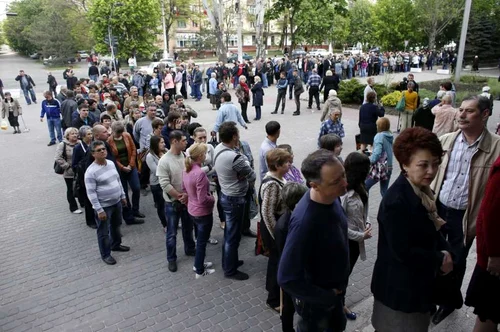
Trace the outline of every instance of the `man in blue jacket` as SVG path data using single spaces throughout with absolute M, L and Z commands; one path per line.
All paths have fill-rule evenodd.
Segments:
M 41 105 L 41 109 L 40 122 L 43 122 L 43 118 L 47 115 L 47 121 L 50 139 L 48 146 L 51 146 L 56 144 L 56 135 L 59 142 L 63 142 L 62 135 L 61 112 L 61 105 L 58 99 L 54 99 L 51 91 L 45 91 L 44 94 L 45 99 Z M 56 134 L 55 136 L 54 130 Z
M 291 217 L 288 233 L 278 269 L 278 282 L 285 292 L 292 297 L 296 310 L 299 315 L 298 325 L 299 331 L 345 331 L 346 317 L 343 310 L 343 299 L 349 278 L 349 259 L 347 229 L 347 220 L 340 203 L 339 197 L 345 194 L 347 185 L 344 168 L 339 160 L 328 150 L 321 149 L 312 153 L 303 161 L 301 169 L 309 189 L 296 206 Z

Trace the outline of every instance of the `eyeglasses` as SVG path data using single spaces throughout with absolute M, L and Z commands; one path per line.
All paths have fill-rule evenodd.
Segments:
M 101 149 L 97 149 L 92 152 L 98 152 L 96 153 L 102 152 L 106 150 L 106 148 L 99 148 Z

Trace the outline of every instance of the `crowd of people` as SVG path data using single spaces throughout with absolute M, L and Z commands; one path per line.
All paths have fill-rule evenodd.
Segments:
M 344 331 L 347 319 L 357 319 L 357 314 L 344 305 L 350 275 L 359 259 L 366 259 L 365 241 L 373 237 L 372 221 L 368 218 L 369 189 L 379 181 L 382 200 L 378 213 L 378 249 L 371 287 L 375 300 L 371 324 L 379 331 L 427 331 L 430 323 L 438 324 L 464 303 L 461 290 L 469 250 L 477 237 L 478 260 L 465 298 L 465 304 L 476 308 L 476 331 L 495 331 L 500 321 L 500 248 L 495 240 L 500 233 L 496 217 L 500 204 L 498 192 L 500 161 L 500 137 L 488 131 L 486 125 L 492 109 L 491 100 L 483 95 L 466 98 L 456 110 L 452 85 L 444 82 L 435 101 L 427 101 L 435 118 L 429 129 L 417 122 L 413 113 L 418 109 L 418 85 L 410 73 L 403 89 L 406 101 L 401 120 L 401 133 L 394 139 L 385 111 L 378 105 L 372 79 L 368 79 L 359 121 L 361 147 L 343 160 L 340 156 L 343 146 L 342 102 L 336 95 L 338 83 L 335 64 L 326 69 L 300 59 L 289 62 L 290 68 L 279 72 L 279 80 L 261 71 L 266 62 L 250 76 L 247 65 L 236 64 L 234 76 L 221 63 L 215 66 L 209 76 L 207 92 L 217 116 L 212 130 L 192 121 L 199 114 L 184 102 L 189 91 L 194 100 L 200 100 L 202 79 L 199 67 L 193 64 L 182 65 L 176 70 L 180 85 L 163 80 L 172 71 L 157 68 L 161 83 L 137 86 L 136 71 L 130 80 L 120 74 L 99 72 L 97 79 L 75 79 L 70 67 L 65 72 L 72 83 L 55 95 L 53 90 L 45 91 L 39 120 L 47 120 L 50 136 L 49 146 L 57 144 L 54 168 L 64 178 L 70 213 L 85 214 L 86 225 L 96 230 L 101 259 L 108 265 L 117 264 L 111 252 L 131 250 L 121 242 L 120 224 L 143 224 L 145 216 L 141 211 L 141 189 L 150 187 L 158 218 L 165 235 L 168 270 L 174 274 L 177 270 L 177 231 L 180 226 L 185 256 L 193 256 L 193 270 L 196 279 L 215 273 L 216 263 L 207 259 L 206 244 L 218 244 L 211 236 L 216 208 L 220 226 L 224 231 L 221 267 L 226 278 L 237 280 L 249 279 L 237 252 L 242 236 L 256 237 L 256 254 L 267 256 L 266 285 L 268 307 L 281 315 L 283 331 L 294 331 L 294 313 L 299 315 L 298 326 L 299 331 Z M 308 155 L 299 168 L 294 165 L 293 146 L 278 143 L 282 127 L 279 121 L 270 121 L 265 125 L 266 136 L 258 152 L 260 169 L 256 170 L 250 145 L 241 139 L 238 126 L 248 129 L 247 105 L 252 99 L 256 112 L 256 121 L 260 119 L 264 89 L 275 80 L 278 91 L 275 113 L 293 95 L 297 103 L 296 115 L 300 114 L 300 94 L 309 89 L 309 109 L 314 101 L 320 111 L 319 91 L 326 88 L 317 150 Z M 233 104 L 225 83 L 226 79 L 233 80 L 240 109 Z M 394 156 L 402 172 L 390 187 Z M 256 233 L 252 230 L 251 219 L 260 214 Z M 9 117 L 17 101 L 10 98 Z M 30 81 L 21 72 L 21 83 Z

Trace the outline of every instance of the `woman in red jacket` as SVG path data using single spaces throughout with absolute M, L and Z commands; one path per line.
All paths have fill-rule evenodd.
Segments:
M 496 332 L 500 321 L 500 221 L 499 217 L 500 213 L 500 156 L 492 167 L 483 198 L 477 221 L 477 263 L 471 279 L 467 293 L 465 304 L 475 308 L 474 312 L 477 316 L 474 332 Z

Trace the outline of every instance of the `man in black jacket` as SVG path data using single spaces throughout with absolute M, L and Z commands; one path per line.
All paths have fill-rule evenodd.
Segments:
M 34 91 L 33 87 L 36 86 L 34 82 L 31 77 L 31 76 L 25 74 L 24 70 L 20 70 L 19 74 L 15 79 L 15 80 L 20 82 L 20 86 L 22 91 L 23 91 L 26 101 L 28 105 L 31 105 L 32 101 L 36 104 L 37 103 L 36 99 L 36 95 Z
M 49 86 L 49 91 L 51 91 L 53 93 L 54 99 L 57 95 L 56 89 L 57 87 L 57 82 L 55 78 L 51 73 L 52 72 L 48 72 L 48 78 L 47 82 Z
M 67 128 L 72 126 L 72 116 L 73 112 L 77 109 L 78 106 L 76 101 L 74 99 L 74 92 L 70 90 L 69 89 L 66 93 L 67 98 L 61 103 L 62 125 L 63 130 L 64 132 Z
M 99 79 L 99 70 L 95 63 L 92 63 L 88 70 L 88 75 L 90 79 L 96 83 L 98 83 Z
M 76 76 L 75 78 L 73 71 L 71 71 L 67 73 L 67 77 L 66 79 L 67 85 L 67 89 L 70 90 L 74 90 L 77 82 L 78 82 L 78 80 Z

